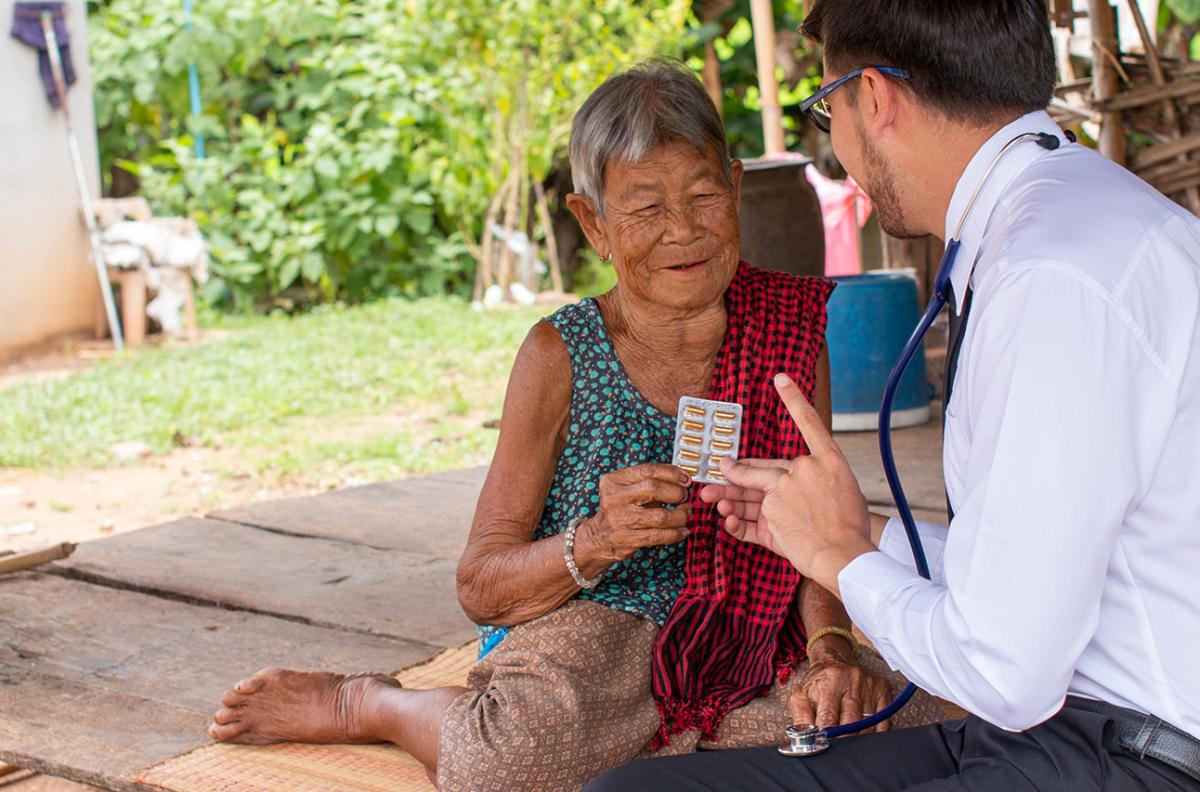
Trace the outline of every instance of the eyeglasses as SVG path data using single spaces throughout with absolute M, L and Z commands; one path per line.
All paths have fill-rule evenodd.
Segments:
M 865 67 L 850 72 L 824 87 L 801 103 L 800 109 L 808 114 L 813 123 L 823 132 L 829 133 L 831 128 L 831 113 L 828 98 L 835 90 L 850 80 L 860 76 L 869 68 L 874 68 L 882 74 L 898 79 L 905 80 L 910 79 L 910 74 L 904 70 L 888 67 Z

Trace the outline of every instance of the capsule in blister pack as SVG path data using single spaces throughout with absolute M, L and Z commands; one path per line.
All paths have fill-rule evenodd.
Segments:
M 737 458 L 742 424 L 742 408 L 740 404 L 714 401 L 690 397 L 681 397 L 679 404 L 673 458 L 673 464 L 687 472 L 694 481 L 705 483 L 727 483 L 719 468 L 720 461 L 727 458 L 733 460 Z

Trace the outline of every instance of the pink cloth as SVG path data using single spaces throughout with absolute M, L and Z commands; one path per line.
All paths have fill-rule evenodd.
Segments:
M 842 182 L 825 177 L 813 166 L 806 168 L 807 178 L 817 192 L 823 215 L 826 245 L 826 258 L 825 275 L 832 276 L 860 274 L 862 270 L 859 230 L 864 226 L 873 208 L 871 201 L 851 177 Z

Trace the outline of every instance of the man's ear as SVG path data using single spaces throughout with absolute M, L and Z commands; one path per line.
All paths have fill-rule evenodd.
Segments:
M 878 139 L 895 123 L 902 99 L 899 88 L 896 82 L 887 78 L 875 68 L 868 68 L 861 74 L 857 92 L 858 107 L 864 130 L 873 138 Z
M 599 221 L 599 217 L 595 202 L 588 196 L 577 193 L 569 193 L 566 198 L 568 208 L 578 221 L 589 242 L 601 259 L 606 259 L 610 254 L 607 237 Z

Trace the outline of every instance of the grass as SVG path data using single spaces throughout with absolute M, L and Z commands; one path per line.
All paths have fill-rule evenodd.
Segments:
M 101 362 L 91 369 L 58 380 L 14 386 L 0 392 L 0 467 L 54 469 L 115 464 L 109 448 L 122 441 L 142 441 L 159 453 L 173 449 L 182 440 L 240 450 L 232 474 L 310 475 L 329 470 L 375 478 L 486 462 L 496 436 L 482 421 L 498 416 L 511 360 L 527 330 L 546 310 L 534 306 L 480 314 L 458 300 L 440 298 L 416 301 L 390 300 L 357 307 L 331 307 L 296 317 L 225 317 L 214 322 L 224 335 L 190 347 L 151 349 Z

